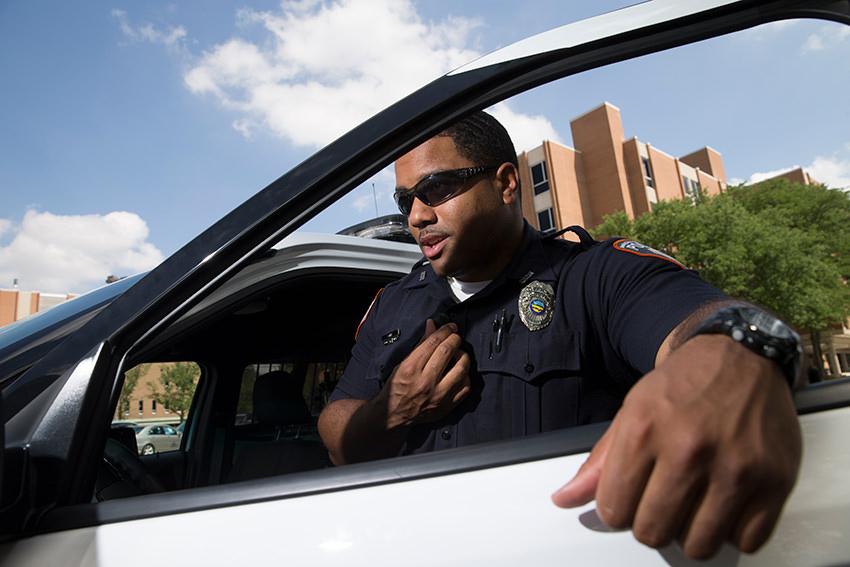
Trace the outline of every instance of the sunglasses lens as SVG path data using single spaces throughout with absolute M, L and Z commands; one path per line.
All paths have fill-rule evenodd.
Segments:
M 460 191 L 471 177 L 493 168 L 480 167 L 434 173 L 422 180 L 411 190 L 404 192 L 395 192 L 394 197 L 400 211 L 406 216 L 410 216 L 414 198 L 419 198 L 426 206 L 436 206 L 448 200 Z
M 394 194 L 394 198 L 401 213 L 406 216 L 409 216 L 412 208 L 412 201 L 415 195 L 411 192 L 397 192 Z
M 430 206 L 435 206 L 447 200 L 460 190 L 466 182 L 466 178 L 453 175 L 441 174 L 437 174 L 430 177 L 426 185 L 418 189 L 417 193 L 423 201 Z

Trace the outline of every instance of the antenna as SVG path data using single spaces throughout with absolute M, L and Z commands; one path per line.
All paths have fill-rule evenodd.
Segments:
M 377 200 L 375 186 L 374 182 L 372 183 L 373 197 L 376 214 L 376 218 L 379 217 Z

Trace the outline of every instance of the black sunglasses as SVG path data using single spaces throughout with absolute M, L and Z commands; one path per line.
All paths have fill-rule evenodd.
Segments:
M 404 191 L 396 191 L 394 197 L 400 212 L 406 216 L 410 214 L 414 198 L 418 198 L 425 204 L 429 206 L 436 206 L 448 200 L 460 192 L 471 178 L 492 170 L 498 169 L 498 166 L 478 166 L 437 172 L 426 177 L 419 181 L 412 189 Z

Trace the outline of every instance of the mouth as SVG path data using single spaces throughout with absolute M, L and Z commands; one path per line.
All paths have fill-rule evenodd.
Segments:
M 419 246 L 426 258 L 430 260 L 439 256 L 442 250 L 447 243 L 448 235 L 440 233 L 420 234 L 419 241 Z

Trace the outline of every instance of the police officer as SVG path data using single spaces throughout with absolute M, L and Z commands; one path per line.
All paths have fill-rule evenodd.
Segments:
M 679 537 L 686 555 L 707 558 L 727 539 L 744 551 L 755 551 L 768 537 L 796 478 L 802 441 L 787 381 L 796 377 L 798 344 L 780 337 L 755 338 L 771 341 L 772 361 L 726 331 L 756 328 L 743 318 L 768 315 L 736 303 L 664 254 L 624 239 L 596 243 L 578 227 L 579 243 L 544 237 L 522 219 L 516 153 L 504 128 L 487 113 L 477 113 L 429 140 L 396 161 L 396 199 L 425 257 L 407 276 L 381 290 L 361 323 L 351 361 L 318 423 L 334 464 L 339 464 L 433 450 L 522 435 L 615 418 L 576 477 L 552 496 L 557 506 L 580 506 L 595 498 L 601 519 L 614 528 L 631 528 L 639 541 L 658 548 Z

